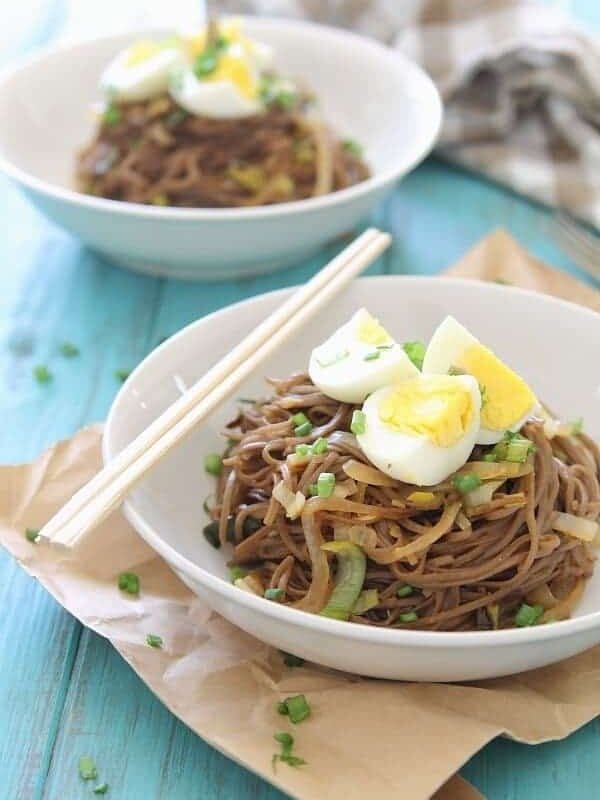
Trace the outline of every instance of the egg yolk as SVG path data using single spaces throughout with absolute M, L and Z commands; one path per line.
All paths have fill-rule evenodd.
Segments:
M 422 376 L 407 381 L 399 385 L 383 398 L 378 409 L 380 419 L 395 430 L 410 436 L 424 436 L 440 447 L 450 447 L 463 437 L 471 424 L 473 416 L 473 397 L 468 388 L 462 383 L 454 379 L 440 376 Z
M 491 350 L 477 343 L 466 349 L 455 366 L 474 376 L 478 381 L 483 391 L 483 403 L 481 413 L 481 426 L 493 430 L 506 430 L 527 415 L 537 402 L 534 394 L 524 380 L 500 360 Z
M 254 99 L 258 93 L 258 85 L 251 69 L 246 61 L 238 57 L 223 54 L 219 59 L 216 69 L 211 73 L 203 78 L 203 81 L 228 81 L 234 84 L 240 94 L 249 99 Z
M 154 57 L 162 49 L 161 45 L 156 42 L 150 41 L 140 41 L 133 44 L 129 49 L 127 54 L 126 65 L 128 67 L 134 67 Z
M 391 338 L 387 331 L 382 326 L 377 319 L 369 315 L 364 315 L 361 319 L 357 327 L 356 334 L 357 339 L 362 342 L 374 346 L 387 344 L 391 342 Z

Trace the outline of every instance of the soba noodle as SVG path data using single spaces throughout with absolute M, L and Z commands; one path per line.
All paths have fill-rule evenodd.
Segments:
M 353 406 L 334 401 L 319 391 L 305 374 L 296 374 L 284 380 L 272 381 L 274 396 L 243 408 L 226 430 L 230 443 L 224 459 L 212 513 L 221 545 L 233 544 L 233 564 L 245 567 L 258 593 L 275 588 L 281 601 L 310 612 L 320 613 L 330 594 L 336 567 L 336 556 L 322 549 L 323 542 L 346 538 L 360 545 L 368 558 L 362 590 L 377 590 L 373 607 L 351 616 L 353 622 L 386 627 L 408 627 L 432 630 L 477 630 L 513 626 L 522 603 L 543 605 L 542 623 L 567 618 L 592 571 L 594 558 L 588 542 L 553 529 L 558 512 L 595 521 L 600 515 L 600 449 L 586 434 L 547 437 L 541 420 L 530 420 L 521 432 L 535 444 L 535 454 L 482 505 L 468 507 L 449 480 L 432 489 L 424 504 L 409 499 L 415 488 L 385 476 L 368 463 L 349 430 Z M 297 491 L 307 496 L 300 515 L 291 520 L 273 491 L 280 483 L 294 496 Z M 336 490 L 330 498 L 309 495 L 309 488 L 323 471 L 336 475 Z M 305 460 L 289 458 L 299 443 L 312 443 L 320 437 L 327 437 L 328 449 Z M 314 426 L 309 436 L 296 437 L 291 417 L 302 410 Z M 481 458 L 482 447 L 475 447 L 470 464 Z

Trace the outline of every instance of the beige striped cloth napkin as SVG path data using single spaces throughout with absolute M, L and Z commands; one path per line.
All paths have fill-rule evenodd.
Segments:
M 600 40 L 581 29 L 554 5 L 527 0 L 223 0 L 214 4 L 220 12 L 275 14 L 347 27 L 375 37 L 395 47 L 420 63 L 433 78 L 445 102 L 445 118 L 437 152 L 445 158 L 481 173 L 549 206 L 558 207 L 600 228 Z

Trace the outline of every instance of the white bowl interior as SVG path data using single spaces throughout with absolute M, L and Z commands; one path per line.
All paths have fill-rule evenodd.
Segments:
M 284 73 L 299 77 L 317 93 L 323 114 L 340 135 L 353 137 L 365 145 L 366 157 L 375 173 L 385 173 L 414 164 L 429 147 L 439 119 L 439 100 L 428 79 L 409 61 L 371 41 L 344 32 L 307 24 L 247 18 L 248 33 L 275 47 L 277 67 Z M 41 180 L 66 188 L 72 188 L 74 153 L 90 138 L 93 127 L 91 104 L 99 99 L 98 78 L 105 66 L 116 53 L 141 33 L 99 39 L 58 50 L 32 61 L 6 78 L 0 87 L 0 153 L 9 163 Z
M 511 288 L 470 281 L 395 276 L 368 278 L 356 282 L 335 300 L 335 304 L 275 354 L 237 394 L 240 398 L 265 395 L 264 375 L 282 377 L 305 367 L 310 350 L 363 304 L 376 314 L 399 341 L 418 338 L 426 341 L 442 318 L 451 312 L 531 383 L 540 398 L 567 420 L 583 415 L 588 433 L 600 437 L 600 403 L 597 349 L 600 338 L 600 315 L 560 301 Z M 116 399 L 105 432 L 104 455 L 110 459 L 180 394 L 182 388 L 190 385 L 280 303 L 288 289 L 255 298 L 224 309 L 189 326 L 152 353 L 130 377 Z M 131 495 L 129 506 L 153 531 L 155 535 L 189 561 L 216 576 L 225 577 L 227 554 L 208 546 L 201 532 L 207 518 L 202 508 L 203 500 L 213 492 L 213 480 L 203 472 L 203 454 L 223 449 L 219 433 L 225 422 L 235 415 L 236 404 L 232 400 L 166 458 Z M 600 570 L 596 571 L 576 612 L 577 617 L 600 609 Z

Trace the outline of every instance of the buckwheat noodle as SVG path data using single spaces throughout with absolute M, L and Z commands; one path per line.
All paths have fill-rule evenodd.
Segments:
M 166 95 L 146 102 L 119 105 L 117 123 L 101 123 L 93 141 L 78 154 L 76 180 L 81 191 L 102 197 L 129 202 L 186 207 L 232 207 L 264 205 L 308 198 L 344 188 L 366 179 L 369 175 L 368 167 L 352 148 L 346 147 L 315 117 L 306 113 L 302 103 L 290 110 L 273 108 L 261 114 L 245 119 L 212 119 L 188 115 Z
M 353 406 L 340 403 L 321 393 L 302 372 L 273 382 L 274 396 L 243 407 L 225 431 L 230 441 L 211 514 L 218 521 L 220 543 L 233 542 L 233 563 L 246 566 L 265 588 L 282 588 L 284 603 L 315 613 L 324 608 L 334 576 L 336 557 L 321 550 L 321 543 L 333 539 L 335 527 L 354 531 L 368 557 L 364 589 L 378 589 L 378 605 L 350 620 L 380 627 L 407 627 L 434 630 L 478 630 L 515 625 L 515 614 L 522 603 L 540 603 L 546 609 L 541 621 L 567 618 L 592 571 L 594 558 L 587 542 L 552 529 L 557 511 L 595 520 L 600 516 L 600 448 L 585 434 L 547 438 L 540 420 L 530 420 L 521 432 L 536 445 L 532 471 L 505 482 L 484 505 L 465 509 L 450 480 L 433 490 L 437 500 L 426 508 L 415 507 L 406 498 L 415 488 L 385 478 L 379 486 L 360 479 L 362 469 L 367 478 L 376 472 L 366 460 L 349 429 Z M 299 519 L 290 520 L 271 492 L 281 480 L 293 492 L 305 492 L 307 499 Z M 292 468 L 286 458 L 299 443 L 311 442 L 322 436 L 328 439 L 328 451 Z M 334 473 L 342 496 L 308 497 L 308 488 L 322 471 Z M 292 415 L 302 410 L 315 425 L 309 437 L 295 437 Z M 399 615 L 413 610 L 418 619 L 403 624 Z M 407 584 L 414 588 L 411 595 L 398 597 L 396 591 Z M 355 481 L 345 471 L 352 461 Z

